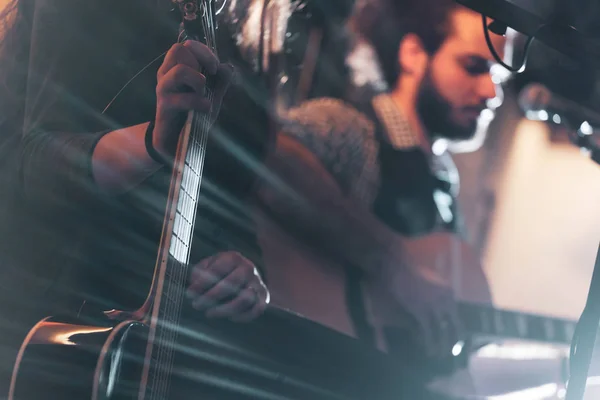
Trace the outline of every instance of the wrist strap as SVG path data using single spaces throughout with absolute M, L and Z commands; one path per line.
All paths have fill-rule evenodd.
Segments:
M 165 166 L 170 167 L 171 163 L 157 151 L 154 147 L 152 142 L 153 140 L 153 132 L 155 124 L 155 120 L 151 120 L 149 124 L 146 131 L 145 136 L 145 147 L 148 154 L 154 161 Z

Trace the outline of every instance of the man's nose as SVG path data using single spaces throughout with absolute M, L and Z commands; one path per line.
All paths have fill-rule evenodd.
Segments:
M 477 94 L 483 101 L 491 99 L 495 97 L 497 93 L 496 92 L 496 85 L 493 81 L 491 73 L 487 73 L 480 76 L 478 81 L 477 90 Z

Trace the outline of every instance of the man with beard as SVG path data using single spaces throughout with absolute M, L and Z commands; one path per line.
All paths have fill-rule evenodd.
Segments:
M 336 99 L 312 100 L 289 112 L 282 124 L 275 154 L 269 161 L 275 175 L 263 183 L 261 191 L 259 220 L 261 243 L 274 304 L 289 308 L 321 323 L 370 343 L 387 352 L 398 350 L 406 357 L 408 349 L 433 358 L 449 356 L 460 335 L 456 303 L 449 283 L 432 273 L 438 258 L 447 252 L 460 225 L 454 202 L 458 185 L 450 155 L 432 151 L 435 139 L 465 140 L 474 134 L 479 114 L 496 94 L 490 73 L 494 60 L 485 39 L 480 15 L 449 0 L 379 0 L 368 3 L 356 17 L 356 28 L 373 45 L 390 91 L 351 105 Z M 476 282 L 474 298 L 487 303 L 491 297 L 482 269 L 477 264 L 469 279 Z M 505 43 L 503 37 L 493 36 L 492 41 L 500 56 Z M 406 341 L 403 328 L 407 328 L 413 341 Z M 420 345 L 406 348 L 406 342 Z

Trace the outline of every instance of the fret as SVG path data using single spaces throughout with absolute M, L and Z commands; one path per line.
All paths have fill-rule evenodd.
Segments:
M 203 148 L 195 138 L 193 134 L 190 138 L 188 152 L 186 159 L 186 165 L 193 169 L 196 174 L 199 174 L 200 170 L 200 166 L 202 159 Z
M 501 334 L 505 336 L 511 336 L 519 338 L 523 336 L 519 332 L 518 322 L 518 318 L 519 314 L 513 312 L 502 310 L 501 312 L 503 316 L 504 329 Z
M 555 329 L 554 325 L 553 320 L 549 319 L 544 319 L 543 323 L 544 327 L 544 331 L 545 337 L 548 341 L 552 341 L 556 339 L 555 336 Z
M 182 238 L 181 232 L 182 230 L 180 226 L 181 224 L 182 223 L 180 214 L 176 211 L 175 212 L 175 216 L 173 222 L 173 234 L 178 237 L 181 238 Z
M 200 181 L 200 177 L 193 169 L 188 167 L 189 168 L 184 168 L 182 180 L 181 189 L 185 190 L 187 194 L 191 197 L 193 201 L 197 201 L 197 194 Z
M 535 316 L 529 316 L 528 318 L 529 332 L 528 339 L 534 339 L 545 338 L 544 324 L 542 319 Z
M 528 337 L 529 332 L 528 325 L 528 319 L 525 315 L 521 314 L 515 314 L 515 318 L 517 323 L 517 332 L 519 336 L 519 337 L 524 338 Z
M 186 160 L 184 166 L 192 170 L 190 171 L 194 173 L 194 174 L 199 175 L 199 169 L 197 157 L 196 155 L 191 155 L 190 153 L 190 155 Z
M 191 222 L 187 221 L 177 210 L 175 214 L 174 228 L 173 230 L 175 235 L 181 239 L 184 244 L 190 245 L 191 240 L 192 226 Z
M 482 309 L 480 311 L 480 317 L 481 329 L 483 333 L 493 333 L 488 312 L 488 310 Z
M 179 300 L 183 297 L 184 292 L 175 287 L 179 285 L 171 284 L 162 294 L 162 302 L 170 305 L 170 309 L 169 312 L 163 314 L 160 319 L 162 324 L 162 328 L 169 323 L 176 322 L 179 316 L 173 310 L 180 302 Z
M 170 291 L 164 291 L 162 295 L 164 299 L 168 300 L 169 302 L 174 303 L 178 300 L 177 298 L 178 296 L 171 294 Z
M 484 336 L 495 336 L 503 338 L 510 338 L 559 343 L 570 343 L 574 335 L 575 323 L 571 321 L 534 315 L 530 315 L 511 311 L 494 309 L 492 307 L 466 303 L 460 303 L 459 308 L 459 313 L 462 323 L 470 334 L 478 334 Z
M 173 234 L 171 240 L 170 244 L 169 255 L 175 259 L 181 262 L 182 256 L 180 249 L 177 242 L 177 239 Z M 166 269 L 169 270 L 169 268 Z
M 190 175 L 194 172 L 189 168 L 184 165 L 182 172 L 181 184 L 180 185 L 179 192 L 184 191 L 187 193 L 193 198 L 187 189 L 187 188 L 191 187 L 191 179 Z
M 494 324 L 494 332 L 499 335 L 503 334 L 505 330 L 505 327 L 503 319 L 503 312 L 499 310 L 494 310 L 493 312 L 494 320 L 493 318 Z
M 187 279 L 187 270 L 183 264 L 175 261 L 171 263 L 171 266 L 177 270 L 174 277 L 165 285 L 162 293 L 162 297 L 161 301 L 169 311 L 161 316 L 161 320 L 163 324 L 166 322 L 175 322 L 179 317 L 177 310 L 180 310 L 181 301 L 184 295 L 184 286 L 182 285 Z
M 201 168 L 204 156 L 204 146 L 200 145 L 198 141 L 193 138 L 190 138 L 190 143 L 188 155 L 186 159 L 185 165 L 191 168 L 197 175 L 201 175 Z
M 186 219 L 186 220 L 191 221 L 193 218 L 193 212 L 196 206 L 196 203 L 190 195 L 185 191 L 181 189 L 176 210 L 182 214 Z
M 187 263 L 187 259 L 188 247 L 177 235 L 173 234 L 171 240 L 171 244 L 169 253 L 172 257 L 180 263 L 185 264 Z
M 182 229 L 187 229 L 187 226 L 189 226 L 191 229 L 192 223 L 191 221 L 192 217 L 186 216 L 186 214 L 181 212 L 180 210 L 176 210 L 176 216 L 179 216 L 180 220 L 181 218 L 181 223 L 183 223 L 187 224 L 187 225 L 182 227 Z

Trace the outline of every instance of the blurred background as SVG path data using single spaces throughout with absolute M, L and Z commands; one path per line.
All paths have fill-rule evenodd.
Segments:
M 482 117 L 480 131 L 470 143 L 450 144 L 461 179 L 459 202 L 465 217 L 469 243 L 481 258 L 491 286 L 495 307 L 576 320 L 584 309 L 600 236 L 600 167 L 568 139 L 571 127 L 526 119 L 518 101 L 520 91 L 530 83 L 541 83 L 555 94 L 594 110 L 600 110 L 600 87 L 597 74 L 600 44 L 600 2 L 589 0 L 504 0 L 487 2 L 489 9 L 505 13 L 506 4 L 519 7 L 514 19 L 531 30 L 535 28 L 526 17 L 550 26 L 545 42 L 534 40 L 530 47 L 525 71 L 511 76 L 502 67 L 498 69 L 498 82 L 505 81 L 502 98 L 495 99 Z M 369 0 L 355 2 L 310 2 L 292 17 L 287 36 L 289 46 L 284 57 L 290 65 L 299 65 L 304 68 L 288 67 L 281 76 L 284 108 L 305 98 L 321 95 L 340 96 L 340 67 L 346 66 L 349 80 L 358 87 L 357 94 L 382 89 L 376 65 L 368 46 L 352 39 L 351 9 Z M 478 388 L 492 399 L 534 399 L 563 398 L 565 391 L 560 383 L 565 377 L 566 347 L 539 347 L 517 343 L 506 343 L 499 347 L 488 347 L 471 359 L 471 369 L 476 377 Z M 520 65 L 524 55 L 525 36 L 509 29 L 507 34 L 515 39 L 504 61 L 511 65 Z M 342 64 L 332 50 L 350 42 L 350 53 Z M 600 395 L 599 379 L 590 378 L 587 399 Z M 311 89 L 303 89 L 302 71 L 308 71 L 314 71 Z M 576 37 L 556 26 L 571 26 L 581 34 Z M 486 1 L 464 1 L 469 6 L 481 7 Z M 592 367 L 590 376 L 599 375 L 600 369 Z M 306 21 L 317 21 L 314 26 Z
M 502 0 L 490 2 L 500 6 L 509 3 L 547 23 L 571 25 L 584 35 L 585 44 L 553 31 L 557 39 L 548 44 L 534 40 L 530 46 L 526 70 L 509 78 L 503 87 L 503 99 L 495 99 L 482 119 L 480 133 L 469 143 L 454 144 L 455 160 L 461 176 L 460 204 L 465 217 L 470 244 L 482 258 L 498 307 L 576 319 L 582 310 L 589 285 L 600 234 L 600 168 L 568 140 L 566 127 L 526 119 L 517 101 L 519 93 L 528 83 L 541 83 L 554 93 L 594 109 L 600 109 L 600 93 L 597 75 L 598 67 L 594 51 L 600 46 L 600 2 L 585 0 Z M 338 0 L 323 2 L 302 1 L 292 16 L 288 27 L 280 89 L 282 107 L 287 107 L 304 99 L 321 95 L 342 96 L 346 91 L 346 78 L 355 84 L 358 94 L 381 89 L 377 67 L 367 46 L 352 38 L 352 9 L 369 0 L 351 1 Z M 506 56 L 508 64 L 519 65 L 523 57 L 525 37 L 509 29 L 508 34 L 514 36 L 513 46 Z M 565 48 L 582 48 L 577 58 L 560 53 Z M 498 82 L 507 80 L 508 71 L 498 67 Z M 350 46 L 349 54 L 344 57 L 343 45 Z M 478 6 L 485 1 L 465 1 Z M 348 76 L 341 76 L 344 67 Z M 312 73 L 312 79 L 302 75 Z

